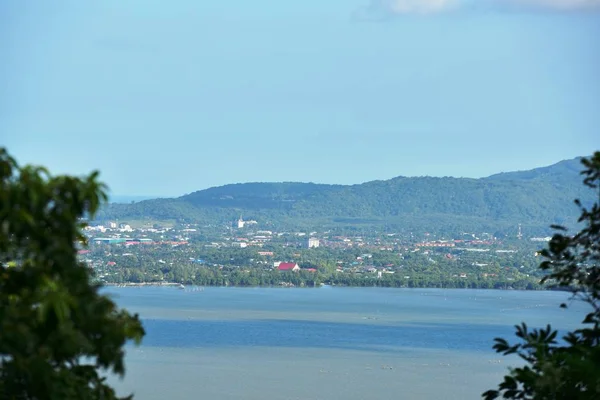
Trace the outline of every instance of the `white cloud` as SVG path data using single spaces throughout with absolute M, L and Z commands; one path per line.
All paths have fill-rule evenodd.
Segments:
M 427 14 L 440 13 L 458 9 L 488 7 L 501 10 L 504 9 L 533 9 L 559 11 L 600 10 L 600 0 L 372 0 L 370 8 L 378 8 L 394 14 Z
M 459 5 L 459 0 L 385 0 L 381 2 L 388 10 L 394 13 L 403 14 L 412 13 L 427 14 L 440 12 L 449 10 L 454 5 Z

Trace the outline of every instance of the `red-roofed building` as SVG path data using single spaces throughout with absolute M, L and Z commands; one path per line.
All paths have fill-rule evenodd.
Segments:
M 277 268 L 280 271 L 296 271 L 300 270 L 300 268 L 297 263 L 280 263 Z

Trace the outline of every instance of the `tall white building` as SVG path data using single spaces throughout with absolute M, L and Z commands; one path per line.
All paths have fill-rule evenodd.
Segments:
M 239 219 L 237 222 L 237 228 L 242 229 L 240 228 L 244 228 L 245 222 L 242 217 L 241 215 Z
M 315 248 L 319 247 L 320 243 L 319 239 L 315 238 L 309 238 L 307 242 L 307 247 L 310 248 Z

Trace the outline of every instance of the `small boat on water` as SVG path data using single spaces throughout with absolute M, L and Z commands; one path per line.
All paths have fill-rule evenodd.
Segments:
M 181 284 L 177 287 L 180 289 L 185 289 L 185 286 L 182 284 Z

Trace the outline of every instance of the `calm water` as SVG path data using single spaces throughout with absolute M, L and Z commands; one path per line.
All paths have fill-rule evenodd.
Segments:
M 126 379 L 115 383 L 122 394 L 134 392 L 137 399 L 310 399 L 453 399 L 478 398 L 482 391 L 496 386 L 511 360 L 497 356 L 491 348 L 495 336 L 512 337 L 514 324 L 525 321 L 532 326 L 543 326 L 549 322 L 560 329 L 571 329 L 581 320 L 584 308 L 575 303 L 567 312 L 557 306 L 568 297 L 565 293 L 468 290 L 353 288 L 325 288 L 318 289 L 210 288 L 196 292 L 171 288 L 113 288 L 108 290 L 119 304 L 142 315 L 147 334 L 141 347 L 128 349 Z

